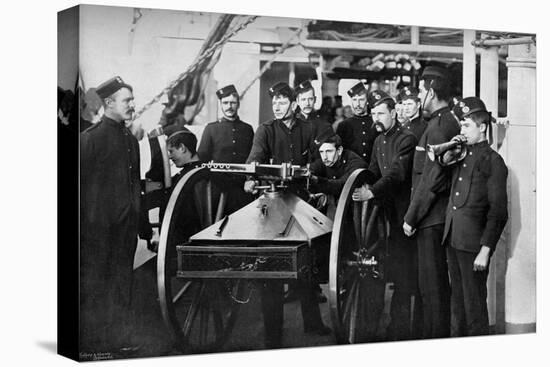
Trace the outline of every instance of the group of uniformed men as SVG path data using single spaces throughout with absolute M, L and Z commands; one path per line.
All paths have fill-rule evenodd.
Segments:
M 223 117 L 205 127 L 198 149 L 196 137 L 189 131 L 179 131 L 167 138 L 168 157 L 182 170 L 174 179 L 205 161 L 232 163 L 290 163 L 303 166 L 311 162 L 313 190 L 338 197 L 348 176 L 357 168 L 368 168 L 368 181 L 353 192 L 353 200 L 363 201 L 375 198 L 381 200 L 390 225 L 390 254 L 389 275 L 394 287 L 390 310 L 391 321 L 386 334 L 387 340 L 485 334 L 489 332 L 486 301 L 486 283 L 489 260 L 507 219 L 506 180 L 507 171 L 502 159 L 486 142 L 492 119 L 482 101 L 474 97 L 462 99 L 451 112 L 449 105 L 451 94 L 449 76 L 444 68 L 428 66 L 423 72 L 418 89 L 406 87 L 400 91 L 397 100 L 406 112 L 407 120 L 402 125 L 396 118 L 396 100 L 382 90 L 369 91 L 361 81 L 349 90 L 354 116 L 343 121 L 334 133 L 330 124 L 320 118 L 313 107 L 317 98 L 309 80 L 292 89 L 287 83 L 278 83 L 269 88 L 274 118 L 259 125 L 255 133 L 250 125 L 239 119 L 239 95 L 232 84 L 217 91 Z M 128 307 L 132 273 L 132 263 L 139 231 L 139 155 L 136 141 L 124 124 L 133 114 L 133 88 L 116 76 L 97 88 L 98 95 L 104 100 L 105 114 L 101 121 L 81 134 L 81 183 L 82 275 L 83 346 L 88 348 L 106 344 L 125 347 L 124 319 L 120 317 Z M 271 281 L 265 283 L 262 293 L 266 347 L 281 347 L 283 315 L 283 282 Z M 321 318 L 313 284 L 299 283 L 305 332 L 323 335 L 330 333 Z M 458 147 L 447 152 L 439 164 L 427 157 L 427 147 L 453 140 Z M 238 189 L 255 194 L 257 182 L 248 178 Z M 444 165 L 459 148 L 467 154 L 459 163 Z

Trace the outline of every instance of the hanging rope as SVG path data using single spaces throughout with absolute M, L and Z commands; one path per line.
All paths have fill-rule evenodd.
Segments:
M 279 55 L 283 53 L 287 49 L 295 44 L 290 43 L 294 39 L 300 35 L 304 28 L 300 28 L 291 36 L 285 44 L 281 46 L 268 62 L 263 66 L 259 73 L 247 86 L 240 95 L 241 101 L 246 93 L 254 84 L 266 71 L 270 69 L 273 62 L 275 62 Z
M 159 102 L 163 95 L 167 94 L 169 92 L 179 83 L 186 78 L 198 68 L 203 62 L 203 61 L 211 56 L 232 37 L 237 33 L 244 29 L 259 16 L 250 16 L 248 19 L 238 26 L 235 27 L 232 31 L 227 33 L 225 36 L 215 43 L 203 53 L 200 56 L 186 71 L 181 74 L 158 94 L 154 96 L 152 100 L 144 105 L 134 116 L 133 120 L 137 119 L 153 105 Z

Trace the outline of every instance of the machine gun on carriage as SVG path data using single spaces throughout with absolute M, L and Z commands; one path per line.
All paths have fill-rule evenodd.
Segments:
M 380 205 L 373 201 L 357 202 L 352 200 L 353 190 L 364 183 L 367 171 L 360 168 L 350 175 L 339 198 L 334 219 L 330 219 L 300 197 L 296 192 L 308 190 L 310 174 L 309 167 L 294 166 L 287 163 L 277 165 L 208 163 L 187 173 L 174 187 L 167 206 L 160 235 L 157 264 L 158 292 L 163 318 L 179 348 L 186 353 L 216 350 L 227 341 L 238 318 L 239 306 L 249 300 L 251 291 L 257 281 L 304 279 L 318 275 L 320 282 L 328 283 L 331 318 L 338 342 L 355 343 L 369 340 L 364 331 L 379 319 L 369 311 L 377 301 L 368 295 L 376 288 L 385 287 L 385 264 L 389 226 Z M 235 175 L 248 175 L 267 184 L 256 188 L 263 190 L 258 198 L 232 213 L 227 206 L 229 190 L 227 178 Z M 323 253 L 327 264 L 318 265 Z

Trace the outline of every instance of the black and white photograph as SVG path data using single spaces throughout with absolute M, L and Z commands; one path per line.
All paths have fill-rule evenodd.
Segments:
M 45 234 L 52 239 L 47 268 L 55 274 L 47 309 L 58 339 L 34 341 L 42 352 L 57 353 L 60 361 L 131 363 L 167 360 L 180 363 L 250 363 L 276 365 L 292 363 L 367 363 L 376 354 L 377 362 L 459 364 L 474 344 L 470 364 L 491 363 L 490 352 L 501 362 L 510 353 L 520 353 L 524 342 L 539 353 L 545 328 L 541 305 L 541 242 L 536 233 L 544 228 L 543 204 L 538 189 L 544 152 L 541 122 L 541 67 L 544 61 L 540 21 L 513 23 L 514 11 L 506 9 L 500 21 L 483 23 L 483 15 L 467 19 L 468 11 L 498 17 L 499 10 L 488 7 L 478 10 L 475 3 L 399 2 L 394 17 L 392 3 L 301 4 L 294 13 L 285 2 L 267 5 L 161 3 L 131 2 L 84 4 L 63 2 L 47 10 L 56 28 L 56 63 L 49 65 L 48 91 L 57 81 L 56 128 L 49 133 L 53 155 L 46 201 L 57 210 Z M 423 16 L 406 16 L 407 6 Z M 514 338 L 523 340 L 513 352 Z M 42 287 L 34 282 L 27 291 Z
M 414 340 L 536 332 L 535 219 L 536 34 L 500 31 L 463 29 L 127 7 L 80 5 L 58 13 L 58 108 L 59 148 L 78 139 L 79 225 L 78 361 Z

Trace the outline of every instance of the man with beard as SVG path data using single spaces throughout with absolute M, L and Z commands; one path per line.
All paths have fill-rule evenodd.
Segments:
M 240 105 L 239 95 L 234 85 L 229 85 L 216 91 L 220 106 L 223 116 L 217 121 L 208 124 L 204 129 L 198 151 L 199 156 L 202 161 L 206 162 L 210 161 L 228 163 L 244 163 L 250 152 L 251 147 L 254 134 L 252 127 L 239 119 L 238 112 Z
M 395 101 L 386 93 L 378 89 L 369 94 L 369 104 L 372 109 L 372 115 L 375 127 L 380 133 L 374 143 L 373 156 L 369 166 L 369 173 L 366 184 L 356 189 L 352 195 L 352 199 L 356 201 L 364 201 L 376 198 L 383 204 L 384 212 L 390 224 L 389 249 L 390 257 L 387 264 L 389 272 L 388 277 L 394 284 L 394 290 L 391 302 L 390 312 L 391 320 L 387 333 L 387 340 L 402 340 L 411 338 L 410 322 L 411 318 L 411 298 L 416 289 L 416 272 L 414 256 L 416 250 L 412 241 L 403 234 L 402 228 L 404 215 L 407 209 L 410 198 L 412 161 L 417 140 L 411 132 L 403 128 L 396 120 Z M 379 299 L 377 313 L 382 312 L 384 287 L 378 289 L 379 294 L 371 296 Z M 374 331 L 367 333 L 372 335 Z
M 294 90 L 286 83 L 280 82 L 269 88 L 269 94 L 272 99 L 272 106 L 274 119 L 263 123 L 259 126 L 255 134 L 252 148 L 246 163 L 256 162 L 260 164 L 273 163 L 273 164 L 288 163 L 303 166 L 310 162 L 316 149 L 314 130 L 311 122 L 300 120 L 295 117 L 296 104 Z M 262 287 L 262 311 L 264 315 L 265 339 L 265 345 L 269 348 L 281 348 L 284 309 L 283 304 L 283 282 L 278 280 L 265 281 Z M 296 285 L 301 303 L 304 322 L 304 332 L 320 335 L 328 335 L 331 330 L 323 324 L 316 295 L 316 286 L 312 282 L 298 281 Z M 244 185 L 244 190 L 249 193 L 255 193 L 257 182 L 249 178 Z
M 444 248 L 441 244 L 443 236 L 446 209 L 449 198 L 449 191 L 435 193 L 430 190 L 430 177 L 434 176 L 435 163 L 428 158 L 426 152 L 428 145 L 435 145 L 449 141 L 460 132 L 460 127 L 447 105 L 451 95 L 450 79 L 446 69 L 435 66 L 427 66 L 420 79 L 419 88 L 419 97 L 422 102 L 422 111 L 430 115 L 428 125 L 415 150 L 413 169 L 411 202 L 404 218 L 403 229 L 407 236 L 411 236 L 416 233 L 416 237 L 418 252 L 419 284 L 424 313 L 423 318 L 424 322 L 423 333 L 423 338 L 435 338 L 448 337 L 450 332 L 450 289 L 446 256 Z
M 419 142 L 428 124 L 424 120 L 420 108 L 420 100 L 418 97 L 418 91 L 416 88 L 405 86 L 407 87 L 402 88 L 397 97 L 397 101 L 402 105 L 405 118 L 405 122 L 403 124 L 403 128 L 410 130 L 416 137 Z
M 128 353 L 136 350 L 135 346 L 130 345 L 132 319 L 131 310 L 131 293 L 133 274 L 133 263 L 137 242 L 140 207 L 140 164 L 138 142 L 124 123 L 131 119 L 134 112 L 133 89 L 119 77 L 114 77 L 97 87 L 97 93 L 103 100 L 105 113 L 100 122 L 80 134 L 81 244 L 80 268 L 81 282 L 81 351 L 87 351 Z
M 373 126 L 372 118 L 368 114 L 367 91 L 363 83 L 359 82 L 347 92 L 350 97 L 354 116 L 343 121 L 339 124 L 336 132 L 341 137 L 343 148 L 354 152 L 364 159 L 367 165 L 370 163 L 373 143 L 377 135 L 377 133 Z

